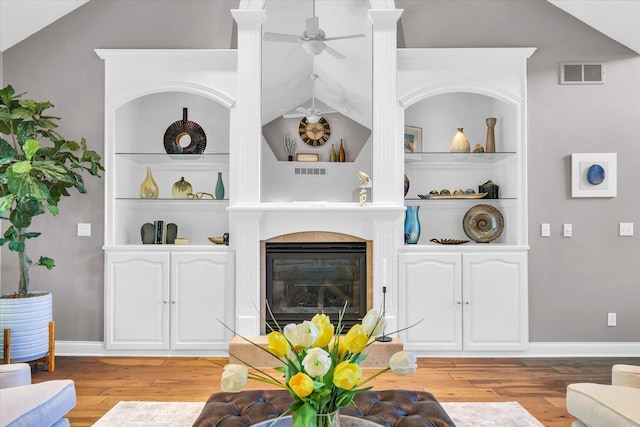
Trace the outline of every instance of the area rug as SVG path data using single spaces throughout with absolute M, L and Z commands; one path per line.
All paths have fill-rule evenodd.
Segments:
M 190 427 L 197 418 L 204 406 L 204 402 L 160 402 L 138 401 L 121 401 L 93 425 L 97 427 L 139 427 L 143 426 L 166 427 Z M 516 402 L 476 403 L 441 402 L 442 406 L 458 427 L 545 427 Z

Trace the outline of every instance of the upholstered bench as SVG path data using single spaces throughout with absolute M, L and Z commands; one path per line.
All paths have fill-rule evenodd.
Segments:
M 343 415 L 347 415 L 366 419 L 386 427 L 446 427 L 455 425 L 439 403 L 431 393 L 421 391 L 395 390 L 376 391 L 370 390 L 355 395 L 354 400 L 355 406 L 344 407 L 339 411 Z M 236 393 L 219 392 L 210 396 L 198 418 L 192 426 L 196 427 L 247 427 L 266 420 L 276 418 L 284 412 L 293 401 L 287 390 L 249 390 Z

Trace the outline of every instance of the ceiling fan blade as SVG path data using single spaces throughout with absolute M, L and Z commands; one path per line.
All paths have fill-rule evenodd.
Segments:
M 332 48 L 327 45 L 324 46 L 324 51 L 325 51 L 333 56 L 338 59 L 342 59 L 346 58 L 344 55 Z
M 324 37 L 323 41 L 328 41 L 337 40 L 348 39 L 365 37 L 365 35 L 363 34 L 354 34 L 352 35 L 341 36 L 325 38 Z
M 306 24 L 306 31 L 309 36 L 314 34 L 318 34 L 320 30 L 319 25 L 319 18 L 317 17 L 311 17 L 313 18 L 308 18 L 305 20 Z
M 301 106 L 299 108 L 298 106 L 295 110 L 303 114 L 309 114 L 310 110 Z
M 297 43 L 300 37 L 295 35 L 283 34 L 277 33 L 265 32 L 263 36 L 263 40 L 265 41 L 284 42 Z
M 282 117 L 286 119 L 293 118 L 301 118 L 306 116 L 306 114 L 300 114 L 291 113 L 287 114 L 283 114 L 283 116 Z

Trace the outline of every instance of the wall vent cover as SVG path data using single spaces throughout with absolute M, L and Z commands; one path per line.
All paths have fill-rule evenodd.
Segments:
M 561 63 L 560 70 L 560 84 L 605 84 L 604 72 L 604 63 Z
M 309 175 L 322 176 L 326 175 L 326 169 L 324 168 L 295 168 L 294 170 L 294 174 L 297 175 Z

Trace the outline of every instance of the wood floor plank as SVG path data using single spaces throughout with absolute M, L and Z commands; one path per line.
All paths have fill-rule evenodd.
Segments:
M 568 427 L 574 418 L 566 412 L 565 394 L 567 385 L 576 382 L 589 382 L 610 383 L 612 365 L 617 363 L 640 364 L 639 358 L 424 358 L 418 360 L 418 371 L 409 377 L 400 377 L 388 372 L 374 379 L 370 384 L 376 389 L 404 388 L 430 391 L 440 402 L 497 402 L 516 401 L 547 427 Z M 78 405 L 68 414 L 72 427 L 90 426 L 121 400 L 205 402 L 211 394 L 220 390 L 220 377 L 227 358 L 189 358 L 87 357 L 56 357 L 56 371 L 49 373 L 44 365 L 36 365 L 32 382 L 69 378 L 75 381 Z M 245 389 L 273 388 L 251 380 Z M 364 378 L 374 373 L 377 369 L 364 369 Z M 267 371 L 278 379 L 282 374 L 272 369 Z

